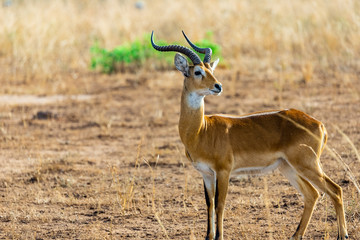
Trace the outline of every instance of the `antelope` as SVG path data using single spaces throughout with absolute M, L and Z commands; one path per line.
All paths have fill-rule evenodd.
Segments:
M 343 203 L 342 188 L 330 179 L 322 170 L 319 159 L 327 141 L 327 133 L 323 123 L 299 110 L 291 109 L 258 112 L 241 116 L 235 116 L 219 114 L 209 115 L 204 115 L 204 98 L 209 95 L 219 96 L 223 89 L 221 84 L 213 74 L 219 60 L 211 62 L 212 49 L 208 48 L 201 48 L 192 43 L 183 31 L 184 37 L 191 47 L 197 52 L 205 54 L 203 62 L 194 51 L 186 47 L 178 45 L 159 46 L 154 43 L 152 31 L 151 38 L 151 43 L 154 49 L 164 52 L 171 51 L 177 52 L 174 59 L 175 66 L 184 76 L 184 80 L 181 98 L 181 104 L 180 117 L 178 129 L 181 140 L 185 147 L 185 154 L 192 164 L 201 174 L 203 178 L 205 197 L 207 208 L 207 228 L 206 239 L 223 239 L 223 223 L 225 202 L 230 178 L 239 175 L 250 175 L 264 173 L 278 169 L 302 195 L 304 200 L 304 208 L 301 220 L 295 232 L 290 239 L 301 239 L 304 235 L 319 195 L 319 191 L 326 193 L 331 199 L 336 211 L 338 230 L 338 239 L 348 238 Z M 194 65 L 189 65 L 187 60 L 180 52 L 191 60 Z

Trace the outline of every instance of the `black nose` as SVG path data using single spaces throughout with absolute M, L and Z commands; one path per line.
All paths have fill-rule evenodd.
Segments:
M 213 86 L 221 92 L 222 90 L 222 85 L 221 84 L 217 84 L 217 83 Z

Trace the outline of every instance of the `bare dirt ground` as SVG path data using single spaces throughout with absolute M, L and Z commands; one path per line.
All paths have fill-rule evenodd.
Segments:
M 0 108 L 0 239 L 204 239 L 206 231 L 206 215 L 202 178 L 193 168 L 184 155 L 184 149 L 178 136 L 177 127 L 182 80 L 181 74 L 174 71 L 131 74 L 104 75 L 96 74 L 79 74 L 77 78 L 66 80 L 76 86 L 77 92 L 85 97 L 53 98 L 47 101 L 35 100 L 27 95 L 26 102 L 1 101 Z M 283 108 L 296 108 L 304 111 L 324 122 L 329 133 L 328 146 L 337 152 L 341 158 L 350 168 L 356 178 L 360 179 L 360 159 L 356 159 L 356 151 L 338 129 L 350 139 L 357 149 L 360 145 L 360 81 L 359 74 L 320 74 L 307 82 L 297 79 L 280 81 L 274 71 L 255 74 L 232 70 L 220 70 L 215 74 L 224 86 L 224 93 L 218 97 L 207 97 L 206 102 L 206 113 L 246 114 L 255 111 Z M 303 205 L 302 198 L 279 172 L 275 172 L 265 176 L 246 177 L 232 180 L 227 200 L 224 227 L 226 239 L 288 239 L 295 230 L 302 214 Z M 360 239 L 360 196 L 342 165 L 326 151 L 322 157 L 322 165 L 328 175 L 343 188 L 346 214 L 350 239 Z M 328 197 L 324 195 L 319 201 L 307 231 L 305 239 L 335 239 L 338 234 L 334 209 Z M 28 86 L 20 81 L 16 84 L 4 82 L 2 88 L 9 92 L 27 93 Z

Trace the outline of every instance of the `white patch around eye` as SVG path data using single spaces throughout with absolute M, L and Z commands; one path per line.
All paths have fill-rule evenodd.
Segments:
M 206 73 L 205 72 L 201 67 L 197 66 L 195 66 L 194 69 L 194 76 L 195 78 L 202 77 L 206 77 Z M 196 72 L 199 71 L 201 72 L 201 75 L 195 75 L 195 71 Z

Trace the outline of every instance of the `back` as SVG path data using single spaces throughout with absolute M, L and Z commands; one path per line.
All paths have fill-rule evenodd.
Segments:
M 292 145 L 297 142 L 300 144 L 306 144 L 314 148 L 317 148 L 316 144 L 322 136 L 320 132 L 320 127 L 322 123 L 306 114 L 298 110 L 292 109 L 287 110 L 258 112 L 252 114 L 244 115 L 239 117 L 224 115 L 216 115 L 208 116 L 208 131 L 210 131 L 211 126 L 222 126 L 225 130 L 220 131 L 227 135 L 233 149 L 233 152 L 252 151 L 256 152 L 263 151 L 268 151 L 273 152 L 283 148 L 287 145 Z M 213 129 L 219 133 L 219 129 Z

